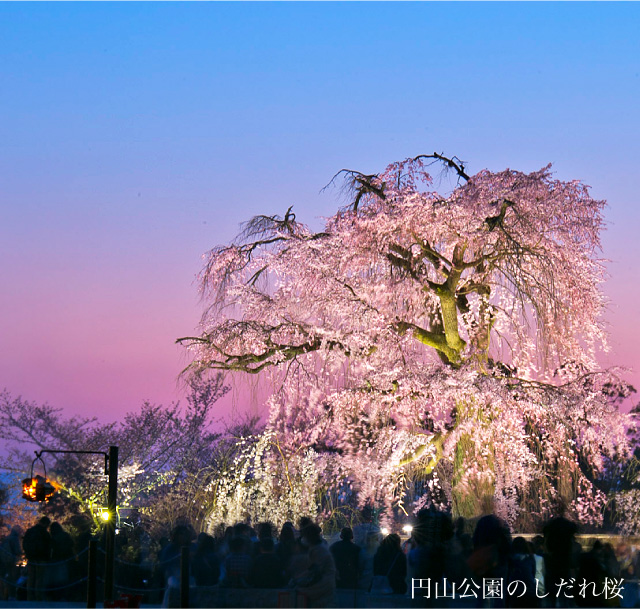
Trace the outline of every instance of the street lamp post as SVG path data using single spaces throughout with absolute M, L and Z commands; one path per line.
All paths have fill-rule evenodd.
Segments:
M 108 473 L 109 477 L 108 482 L 108 495 L 107 508 L 110 517 L 106 524 L 106 556 L 104 597 L 106 601 L 113 601 L 115 561 L 115 542 L 116 520 L 117 481 L 118 473 L 118 446 L 110 446 L 108 457 L 108 462 L 109 466 Z
M 115 548 L 115 538 L 117 511 L 118 446 L 109 446 L 109 453 L 102 451 L 48 450 L 35 451 L 36 456 L 34 463 L 39 460 L 44 464 L 42 457 L 43 453 L 62 454 L 99 454 L 105 456 L 105 472 L 108 476 L 108 488 L 107 511 L 108 516 L 105 526 L 105 546 L 106 553 L 104 597 L 105 601 L 112 601 L 114 594 Z M 31 478 L 23 480 L 23 498 L 32 501 L 47 501 L 56 491 L 46 478 L 46 466 L 45 470 L 45 479 L 40 476 L 33 477 L 33 463 L 32 466 Z

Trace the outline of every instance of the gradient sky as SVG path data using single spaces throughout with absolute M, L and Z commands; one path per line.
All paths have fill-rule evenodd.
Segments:
M 167 403 L 182 396 L 176 377 L 189 360 L 174 339 L 194 332 L 201 309 L 194 280 L 205 251 L 234 237 L 240 222 L 259 212 L 282 213 L 293 203 L 298 218 L 315 225 L 335 209 L 337 192 L 318 193 L 338 169 L 346 167 L 374 173 L 396 159 L 436 151 L 464 159 L 471 174 L 483 168 L 533 171 L 552 161 L 558 179 L 581 179 L 592 186 L 592 195 L 609 201 L 603 256 L 611 260 L 607 285 L 612 352 L 605 361 L 636 368 L 626 377 L 639 386 L 640 208 L 636 184 L 640 152 L 640 5 L 636 3 L 354 3 L 0 3 L 0 385 L 16 395 L 62 407 L 69 414 L 96 414 L 109 421 L 147 400 Z M 233 401 L 238 408 L 252 407 L 242 393 Z

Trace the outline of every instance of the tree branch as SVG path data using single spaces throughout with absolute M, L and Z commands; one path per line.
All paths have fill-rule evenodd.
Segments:
M 435 152 L 433 154 L 425 155 L 419 155 L 413 158 L 413 161 L 417 161 L 425 158 L 430 159 L 434 159 L 443 162 L 447 166 L 455 170 L 459 177 L 463 178 L 465 181 L 469 181 L 470 177 L 464 170 L 464 165 L 462 161 L 456 157 L 449 158 Z

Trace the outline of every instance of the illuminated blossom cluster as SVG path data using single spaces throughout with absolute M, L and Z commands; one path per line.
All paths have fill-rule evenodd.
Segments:
M 614 373 L 596 369 L 595 350 L 606 343 L 601 320 L 603 266 L 598 257 L 604 202 L 592 199 L 585 184 L 555 180 L 549 167 L 527 174 L 512 170 L 467 175 L 459 162 L 433 154 L 392 164 L 380 175 L 342 171 L 353 202 L 326 220 L 323 231 L 315 233 L 298 221 L 290 208 L 284 216 L 258 216 L 246 224 L 236 243 L 211 250 L 202 277 L 203 294 L 208 303 L 199 335 L 180 339 L 192 349 L 194 371 L 208 369 L 241 375 L 259 375 L 270 386 L 268 434 L 277 434 L 281 453 L 259 462 L 265 473 L 278 458 L 305 455 L 332 460 L 332 468 L 316 467 L 319 488 L 348 483 L 361 504 L 380 505 L 388 517 L 416 505 L 447 502 L 455 513 L 470 516 L 492 509 L 513 523 L 525 510 L 542 518 L 558 502 L 571 506 L 575 515 L 594 522 L 602 511 L 602 498 L 594 485 L 607 457 L 626 453 L 626 422 L 612 397 L 629 391 Z M 459 184 L 449 193 L 437 193 L 427 171 L 433 160 L 454 168 Z
M 255 523 L 269 521 L 279 528 L 287 521 L 296 521 L 303 516 L 315 517 L 319 509 L 317 493 L 318 477 L 314 452 L 310 449 L 304 449 L 286 459 L 280 449 L 277 435 L 272 431 L 267 431 L 256 438 L 240 439 L 240 450 L 227 471 L 218 476 L 209 486 L 208 490 L 213 498 L 206 525 L 211 532 L 222 526 L 229 526 L 239 522 L 249 521 Z
M 616 508 L 621 517 L 619 520 L 620 524 L 620 531 L 621 535 L 636 536 L 640 535 L 640 489 L 633 489 L 619 494 L 616 498 Z

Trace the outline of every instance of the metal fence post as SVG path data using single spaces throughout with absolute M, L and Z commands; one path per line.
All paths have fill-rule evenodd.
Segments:
M 109 467 L 108 472 L 109 476 L 108 481 L 108 503 L 107 507 L 109 515 L 105 528 L 106 540 L 105 584 L 104 591 L 104 597 L 105 601 L 112 601 L 114 597 L 115 548 L 115 538 L 117 514 L 117 490 L 118 468 L 118 446 L 110 446 L 109 450 L 108 463 Z
M 97 540 L 93 539 L 89 540 L 88 559 L 87 582 L 87 609 L 95 609 L 97 597 Z
M 190 554 L 190 550 L 189 546 L 183 546 L 181 549 L 181 568 L 180 591 L 180 608 L 189 608 L 190 575 L 190 566 L 189 562 Z

